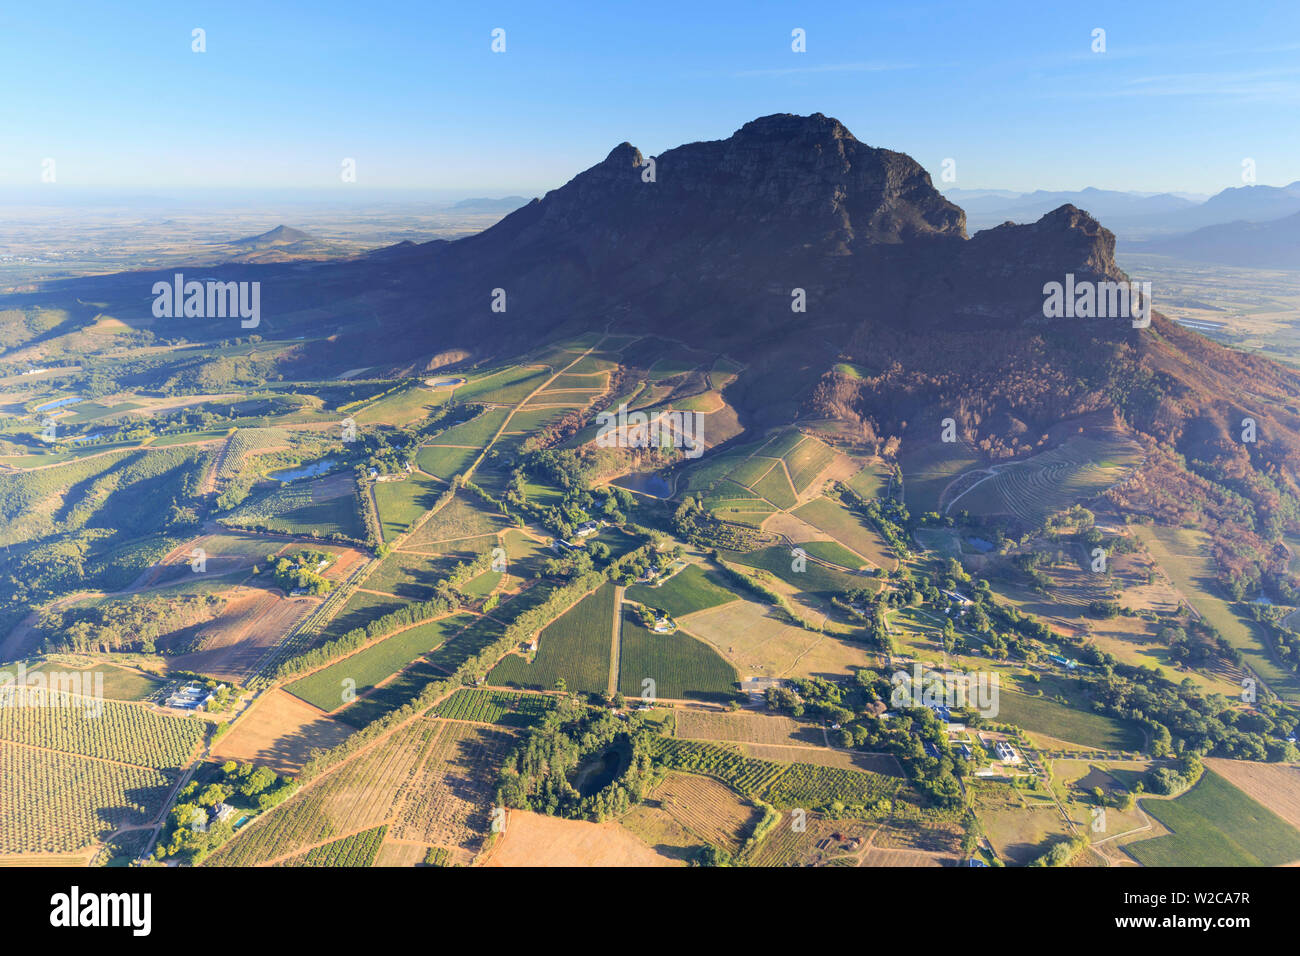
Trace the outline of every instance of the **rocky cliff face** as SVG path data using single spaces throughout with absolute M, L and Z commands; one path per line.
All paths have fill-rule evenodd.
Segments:
M 401 258 L 413 267 L 398 280 L 407 292 L 428 298 L 430 309 L 409 335 L 436 350 L 447 346 L 514 348 L 561 330 L 615 327 L 674 336 L 743 354 L 762 350 L 814 323 L 846 338 L 862 321 L 931 329 L 950 324 L 1014 325 L 1041 311 L 1042 284 L 1073 272 L 1080 278 L 1121 277 L 1113 261 L 1114 238 L 1085 213 L 1067 205 L 1030 226 L 1006 225 L 967 239 L 964 213 L 937 192 L 925 170 L 904 154 L 862 144 L 835 118 L 781 114 L 754 120 L 725 140 L 684 145 L 653 158 L 653 167 L 633 145 L 621 143 L 601 162 L 482 233 L 459 241 L 431 243 Z M 489 312 L 490 293 L 504 288 L 508 307 L 505 315 Z M 791 313 L 794 289 L 805 290 L 807 313 Z

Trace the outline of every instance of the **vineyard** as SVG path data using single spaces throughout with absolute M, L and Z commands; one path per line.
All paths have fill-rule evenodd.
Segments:
M 470 721 L 519 728 L 532 727 L 555 705 L 552 699 L 544 695 L 472 688 L 463 688 L 435 707 L 429 715 L 452 720 Z
M 94 706 L 103 708 L 103 714 L 91 715 L 81 699 L 63 699 L 62 706 L 28 706 L 20 699 L 34 692 L 20 688 L 15 690 L 14 706 L 0 706 L 0 739 L 24 745 L 160 769 L 178 768 L 187 764 L 204 733 L 205 723 L 197 719 L 163 716 L 141 706 L 108 700 L 93 702 Z
M 381 742 L 246 826 L 228 843 L 204 861 L 204 866 L 254 866 L 297 853 L 340 834 L 352 833 L 388 822 L 402 789 L 408 786 L 433 737 L 433 727 L 419 723 L 400 729 Z
M 821 810 L 837 804 L 841 810 L 887 810 L 892 799 L 900 794 L 904 783 L 898 778 L 874 773 L 800 763 L 786 764 L 748 758 L 733 746 L 695 742 L 668 738 L 654 738 L 655 759 L 666 768 L 711 776 L 727 784 L 745 796 L 762 799 L 779 809 L 794 808 Z
M 752 805 L 745 802 L 720 783 L 708 777 L 689 774 L 670 774 L 653 794 L 660 807 L 690 831 L 709 843 L 735 854 L 761 817 L 761 813 Z
M 555 620 L 540 633 L 535 660 L 530 662 L 517 655 L 506 656 L 492 671 L 488 678 L 490 684 L 550 690 L 561 677 L 570 691 L 604 692 L 608 686 L 615 606 L 615 588 L 607 583 Z
M 999 466 L 983 481 L 967 486 L 967 490 L 943 501 L 945 513 L 966 509 L 973 514 L 1011 514 L 1033 526 L 1039 525 L 1050 515 L 1096 496 L 1125 478 L 1141 461 L 1141 447 L 1128 440 L 1099 440 L 1075 436 L 1059 447 L 1021 461 Z
M 742 794 L 752 798 L 760 796 L 766 788 L 786 770 L 784 765 L 747 758 L 736 748 L 724 745 L 699 743 L 668 738 L 653 738 L 653 746 L 655 759 L 668 769 L 708 775 L 717 778 Z
M 441 645 L 449 635 L 469 623 L 468 615 L 455 615 L 435 621 L 427 621 L 397 633 L 289 685 L 286 689 L 296 696 L 326 711 L 336 710 L 353 697 L 345 695 L 345 690 L 359 697 L 417 658 Z
M 278 447 L 288 444 L 288 432 L 279 428 L 246 428 L 236 430 L 229 439 L 221 456 L 217 478 L 223 480 L 233 479 L 243 470 L 247 457 L 263 449 Z
M 509 732 L 464 724 L 446 723 L 436 724 L 420 721 L 427 729 L 436 731 L 437 738 L 427 758 L 412 780 L 396 812 L 392 832 L 393 838 L 437 845 L 451 849 L 479 850 L 488 832 L 496 774 L 516 738 Z
M 738 678 L 735 668 L 709 646 L 681 631 L 668 634 L 657 634 L 643 627 L 630 611 L 625 611 L 621 634 L 619 690 L 628 697 L 641 697 L 647 679 L 654 681 L 654 696 L 667 699 L 691 699 L 724 700 L 736 689 Z
M 146 824 L 161 810 L 170 786 L 168 775 L 157 769 L 122 765 L 70 754 L 39 750 L 0 742 L 0 839 L 0 855 L 15 853 L 65 853 L 79 851 L 121 827 Z
M 800 763 L 790 765 L 767 789 L 765 799 L 777 808 L 825 809 L 840 803 L 845 807 L 871 809 L 896 796 L 902 787 L 901 779 L 873 773 Z
M 387 830 L 386 824 L 313 848 L 300 856 L 279 862 L 276 866 L 307 867 L 369 867 L 374 863 Z
M 353 481 L 346 473 L 322 478 L 293 482 L 249 500 L 217 520 L 223 525 L 253 530 L 305 535 L 332 540 L 361 541 L 365 534 L 356 506 Z
M 451 427 L 435 437 L 430 443 L 438 445 L 457 445 L 478 448 L 482 448 L 496 433 L 509 416 L 510 410 L 506 408 L 491 408 L 473 419 Z M 456 398 L 461 401 L 459 393 Z

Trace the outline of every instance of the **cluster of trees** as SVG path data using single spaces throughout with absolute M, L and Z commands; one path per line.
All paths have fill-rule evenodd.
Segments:
M 1175 767 L 1156 767 L 1148 773 L 1143 784 L 1144 788 L 1154 793 L 1166 796 L 1174 796 L 1189 788 L 1198 781 L 1204 770 L 1203 763 L 1195 753 L 1187 753 L 1180 756 Z
M 322 576 L 317 569 L 321 569 L 331 561 L 331 555 L 320 551 L 304 550 L 279 557 L 272 555 L 268 556 L 266 563 L 275 584 L 286 592 L 301 590 L 313 595 L 323 595 L 333 589 L 333 583 Z M 258 573 L 261 569 L 255 567 L 253 572 Z
M 263 766 L 228 761 L 220 767 L 216 780 L 204 786 L 192 780 L 178 794 L 154 854 L 156 860 L 173 858 L 195 866 L 233 836 L 235 822 L 242 816 L 262 812 L 284 801 L 298 788 L 296 782 Z M 215 819 L 212 810 L 224 802 L 235 810 L 223 820 Z
M 1086 849 L 1090 842 L 1087 834 L 1080 834 L 1071 837 L 1058 839 L 1042 854 L 1029 862 L 1026 866 L 1035 867 L 1066 867 L 1081 853 Z
M 602 459 L 597 450 L 585 448 L 580 450 L 550 449 L 530 452 L 513 472 L 505 497 L 507 505 L 523 511 L 557 537 L 564 539 L 571 537 L 583 521 L 598 519 L 617 526 L 623 525 L 637 506 L 634 496 L 624 489 L 612 486 L 593 490 L 590 482 L 602 468 Z M 562 494 L 560 503 L 543 506 L 528 499 L 527 484 L 530 477 L 539 482 L 559 488 Z
M 720 520 L 705 509 L 695 497 L 687 496 L 674 512 L 669 525 L 676 537 L 704 548 L 718 548 L 737 551 L 753 550 L 764 535 L 760 531 Z
M 46 652 L 103 652 L 122 651 L 155 653 L 157 639 L 216 616 L 227 602 L 214 594 L 177 594 L 165 596 L 139 596 L 95 604 L 42 611 L 36 626 L 42 635 Z
M 971 760 L 964 759 L 951 749 L 944 724 L 926 707 L 897 708 L 893 721 L 881 716 L 893 690 L 887 675 L 863 667 L 846 685 L 819 678 L 794 680 L 792 687 L 768 689 L 765 700 L 769 709 L 799 717 L 814 717 L 829 725 L 832 741 L 840 748 L 890 752 L 899 759 L 914 787 L 939 809 L 952 809 L 964 805 L 959 778 L 971 773 L 986 758 L 981 748 L 973 748 Z M 972 726 L 979 724 L 979 714 L 961 711 Z M 926 743 L 933 745 L 938 757 L 926 750 Z
M 602 821 L 623 812 L 642 799 L 654 779 L 650 740 L 655 734 L 638 714 L 627 715 L 626 721 L 604 710 L 590 710 L 569 700 L 547 714 L 505 762 L 498 779 L 498 804 L 568 818 Z M 597 790 L 584 795 L 573 783 L 593 778 L 599 781 L 608 775 L 609 780 Z

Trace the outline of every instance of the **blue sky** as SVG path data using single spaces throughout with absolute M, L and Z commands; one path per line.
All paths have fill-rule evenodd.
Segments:
M 345 156 L 357 160 L 357 188 L 536 194 L 561 184 L 626 139 L 651 155 L 684 142 L 725 137 L 749 119 L 774 112 L 821 112 L 838 117 L 864 142 L 908 152 L 938 178 L 944 158 L 954 158 L 960 188 L 1107 188 L 1209 192 L 1241 184 L 1241 160 L 1254 158 L 1260 183 L 1283 184 L 1300 178 L 1300 4 L 1152 3 L 845 2 L 841 3 L 620 3 L 242 2 L 8 3 L 0 17 L 0 188 L 39 184 L 43 159 L 56 161 L 57 186 L 178 190 L 208 187 L 347 189 L 338 172 Z M 491 30 L 506 29 L 506 53 L 491 53 Z M 207 53 L 191 52 L 191 30 L 206 30 Z M 807 53 L 791 52 L 792 29 L 806 30 Z M 1094 28 L 1106 30 L 1106 53 L 1092 52 Z

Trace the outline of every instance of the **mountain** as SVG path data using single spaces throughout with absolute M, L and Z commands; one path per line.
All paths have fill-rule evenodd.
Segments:
M 214 255 L 223 261 L 237 263 L 268 263 L 333 258 L 355 253 L 355 249 L 325 240 L 303 231 L 282 224 L 266 232 L 253 236 L 228 241 L 222 245 Z
M 1166 225 L 1180 229 L 1191 229 L 1206 226 L 1241 221 L 1256 222 L 1278 219 L 1300 211 L 1300 180 L 1284 186 L 1251 185 L 1226 188 L 1197 207 L 1166 218 Z
M 966 212 L 940 194 L 921 165 L 902 153 L 861 143 L 835 118 L 781 114 L 755 119 L 726 139 L 687 144 L 648 158 L 627 142 L 564 185 L 467 238 L 399 245 L 345 262 L 229 265 L 217 271 L 223 278 L 261 281 L 262 336 L 290 343 L 278 362 L 284 379 L 327 378 L 364 365 L 403 375 L 456 364 L 509 361 L 558 338 L 607 331 L 645 339 L 670 338 L 707 353 L 728 355 L 745 366 L 723 395 L 749 434 L 794 421 L 816 423 L 823 433 L 891 457 L 936 449 L 941 420 L 953 418 L 964 442 L 989 461 L 1055 448 L 1066 435 L 1121 435 L 1142 445 L 1147 463 L 1111 499 L 1129 510 L 1210 530 L 1216 559 L 1248 576 L 1270 551 L 1258 529 L 1284 522 L 1285 496 L 1300 495 L 1300 381 L 1295 372 L 1258 355 L 1230 350 L 1155 313 L 1150 328 L 1134 329 L 1130 320 L 1045 318 L 1044 287 L 1051 282 L 1127 281 L 1114 259 L 1116 236 L 1085 209 L 1068 202 L 1023 225 L 1007 224 L 968 235 Z M 82 279 L 64 289 L 126 321 L 151 322 L 147 291 L 153 274 Z M 178 334 L 222 338 L 229 325 L 178 326 Z M 1260 440 L 1247 445 L 1238 437 L 1243 417 L 1254 418 Z M 625 361 L 652 361 L 653 348 L 633 345 Z
M 992 461 L 1054 448 L 1068 435 L 1121 435 L 1139 442 L 1147 458 L 1141 471 L 1110 495 L 1117 506 L 1176 523 L 1193 520 L 1210 532 L 1215 558 L 1241 580 L 1259 574 L 1275 553 L 1255 519 L 1243 520 L 1239 502 L 1249 500 L 1261 518 L 1279 508 L 1278 489 L 1300 495 L 1300 378 L 1290 369 L 1257 355 L 1230 350 L 1157 314 L 1147 330 L 1122 320 L 1044 318 L 1044 287 L 1047 282 L 1127 281 L 1114 259 L 1115 235 L 1077 205 L 1063 204 L 1025 225 L 1006 224 L 967 236 L 965 212 L 936 191 L 928 174 L 910 156 L 862 143 L 832 117 L 779 115 L 752 120 L 727 139 L 682 145 L 649 159 L 628 142 L 615 147 L 602 161 L 473 237 L 428 243 L 387 257 L 328 267 L 328 285 L 313 279 L 314 292 L 337 300 L 348 288 L 385 291 L 374 323 L 341 324 L 331 339 L 302 347 L 302 363 L 367 359 L 411 372 L 466 353 L 476 361 L 513 356 L 556 337 L 602 331 L 677 339 L 695 349 L 730 355 L 747 367 L 724 395 L 750 433 L 792 421 L 816 422 L 823 432 L 891 456 L 936 447 L 940 421 L 952 417 L 967 444 Z M 1243 416 L 1254 418 L 1261 440 L 1246 445 L 1239 437 Z M 492 312 L 494 289 L 505 294 L 506 311 Z M 807 310 L 791 310 L 801 293 Z
M 249 249 L 264 249 L 287 246 L 295 244 L 320 241 L 308 233 L 284 225 L 280 225 L 267 232 L 254 236 L 231 241 L 229 245 Z
M 1237 267 L 1300 270 L 1300 212 L 1282 218 L 1264 222 L 1240 221 L 1205 227 L 1180 236 L 1140 243 L 1128 247 L 1130 252 L 1142 253 L 1148 252 L 1190 260 Z

